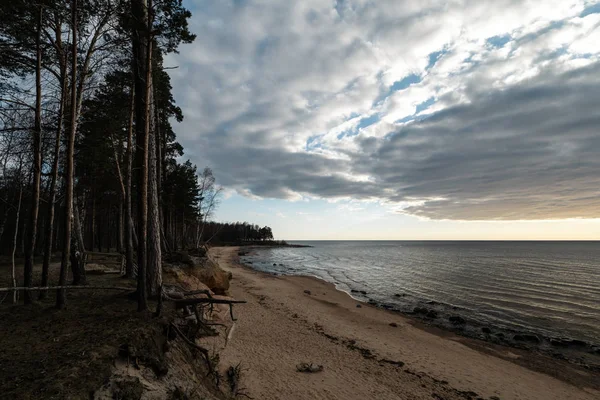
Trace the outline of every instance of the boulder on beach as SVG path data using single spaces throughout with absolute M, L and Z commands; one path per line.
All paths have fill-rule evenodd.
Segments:
M 481 330 L 484 334 L 491 334 L 491 329 L 488 327 L 482 327 Z

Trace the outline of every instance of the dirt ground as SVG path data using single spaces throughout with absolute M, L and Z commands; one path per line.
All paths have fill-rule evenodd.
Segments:
M 0 294 L 0 300 L 4 299 L 0 307 L 0 399 L 44 399 L 87 398 L 110 376 L 113 363 L 121 345 L 138 341 L 142 338 L 152 335 L 157 326 L 150 313 L 137 313 L 137 303 L 128 296 L 135 290 L 135 282 L 114 275 L 89 275 L 88 280 L 91 285 L 131 287 L 131 292 L 99 290 L 83 290 L 67 292 L 67 307 L 61 311 L 54 308 L 56 292 L 49 292 L 46 299 L 27 306 L 10 304 L 11 295 Z M 93 262 L 105 265 L 109 268 L 118 268 L 118 258 L 109 255 L 96 258 Z M 0 265 L 0 287 L 10 286 L 10 265 Z M 59 264 L 52 263 L 49 283 L 56 284 L 58 280 Z M 34 283 L 40 282 L 40 268 L 37 264 L 34 273 Z M 18 262 L 17 269 L 21 281 L 22 262 Z

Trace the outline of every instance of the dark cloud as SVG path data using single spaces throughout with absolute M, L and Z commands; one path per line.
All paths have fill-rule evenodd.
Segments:
M 263 139 L 269 136 L 264 132 L 256 134 L 257 140 L 244 146 L 227 146 L 227 138 L 235 133 L 215 132 L 207 137 L 210 150 L 208 161 L 218 172 L 221 182 L 228 187 L 248 189 L 256 196 L 275 198 L 292 198 L 291 192 L 328 198 L 349 197 L 357 199 L 375 198 L 392 203 L 421 202 L 405 208 L 403 212 L 434 219 L 493 220 L 600 217 L 600 63 L 589 67 L 559 75 L 543 76 L 531 82 L 502 91 L 486 93 L 473 98 L 470 104 L 448 108 L 419 123 L 410 124 L 381 139 L 360 136 L 355 139 L 361 150 L 343 159 L 330 158 L 322 154 L 286 151 L 277 147 L 264 147 Z M 357 182 L 337 173 L 341 171 L 373 177 L 370 182 Z
M 444 5 L 439 1 L 376 2 L 350 1 L 290 1 L 271 6 L 223 2 L 211 6 L 200 0 L 194 12 L 193 30 L 199 34 L 197 42 L 172 61 L 182 67 L 171 71 L 177 98 L 187 117 L 177 131 L 193 162 L 212 166 L 220 183 L 243 194 L 269 198 L 294 199 L 303 196 L 381 201 L 402 212 L 434 219 L 504 220 L 599 217 L 600 165 L 600 50 L 591 49 L 589 54 L 574 50 L 594 45 L 587 39 L 599 29 L 596 15 L 579 18 L 584 2 L 567 3 L 557 0 L 550 3 L 472 0 Z M 490 46 L 485 38 L 505 37 L 501 46 Z M 418 115 L 425 100 L 431 115 Z M 393 84 L 413 75 L 412 85 Z M 439 54 L 439 60 L 429 67 L 431 54 Z

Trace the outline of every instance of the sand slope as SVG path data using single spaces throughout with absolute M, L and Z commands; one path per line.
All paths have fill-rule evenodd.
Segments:
M 481 398 L 520 399 L 599 399 L 600 393 L 592 382 L 600 382 L 598 374 L 576 369 L 551 360 L 537 359 L 538 363 L 552 365 L 558 377 L 564 372 L 566 378 L 560 380 L 506 360 L 523 356 L 511 349 L 486 347 L 480 341 L 471 341 L 448 334 L 435 334 L 419 328 L 411 319 L 363 304 L 357 309 L 358 302 L 346 294 L 338 291 L 332 285 L 310 277 L 276 277 L 254 271 L 238 265 L 237 248 L 213 248 L 212 253 L 223 269 L 234 273 L 230 294 L 249 303 L 236 308 L 237 320 L 231 340 L 221 354 L 221 364 L 224 368 L 241 362 L 244 369 L 242 384 L 247 394 L 256 399 L 473 399 Z M 325 366 L 322 372 L 310 374 L 296 372 L 296 364 L 310 362 Z M 403 367 L 390 363 L 398 361 L 405 363 Z M 505 359 L 492 355 L 495 350 Z M 475 350 L 477 346 L 485 347 L 484 351 Z M 393 321 L 398 327 L 389 326 Z

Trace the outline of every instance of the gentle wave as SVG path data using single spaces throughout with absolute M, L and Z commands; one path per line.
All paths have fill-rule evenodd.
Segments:
M 310 248 L 273 248 L 261 250 L 244 257 L 258 269 L 278 274 L 312 275 L 336 284 L 342 290 L 366 290 L 372 299 L 395 305 L 399 310 L 410 311 L 413 307 L 430 302 L 443 307 L 459 309 L 472 320 L 506 329 L 523 330 L 551 337 L 567 337 L 600 344 L 600 242 L 345 242 L 334 242 L 297 242 L 314 246 Z

